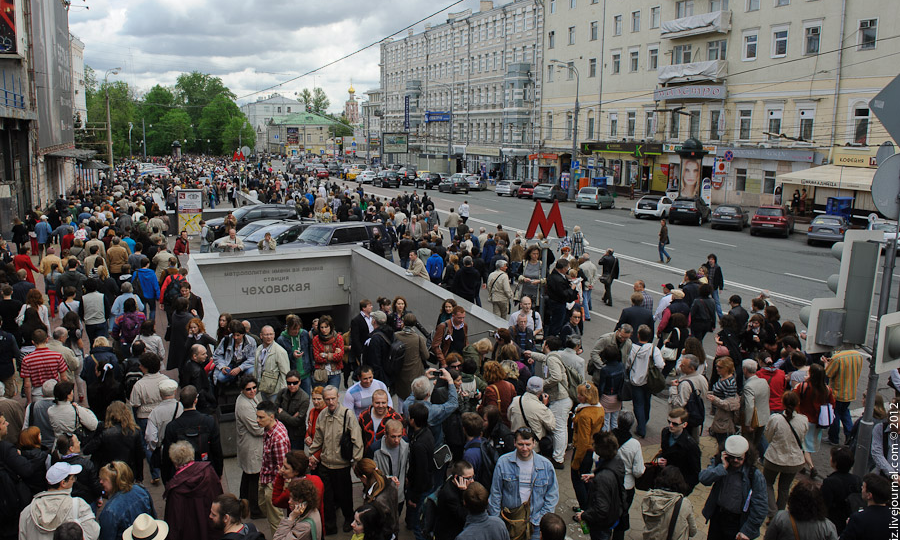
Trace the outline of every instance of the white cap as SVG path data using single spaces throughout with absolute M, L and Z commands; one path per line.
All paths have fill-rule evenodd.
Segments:
M 740 435 L 732 435 L 727 438 L 725 442 L 725 451 L 729 456 L 740 457 L 744 456 L 749 449 L 749 443 L 746 438 Z
M 60 461 L 51 466 L 47 471 L 46 476 L 46 480 L 50 486 L 58 484 L 70 476 L 79 474 L 82 470 L 81 465 L 73 465 L 63 461 Z

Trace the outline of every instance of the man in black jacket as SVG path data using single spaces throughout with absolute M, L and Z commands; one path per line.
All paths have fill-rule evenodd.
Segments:
M 371 314 L 373 310 L 373 303 L 368 299 L 364 299 L 359 302 L 360 312 L 350 321 L 350 361 L 344 363 L 345 386 L 349 387 L 348 380 L 350 371 L 355 371 L 360 364 L 360 359 L 363 353 L 364 345 L 369 338 L 370 332 L 374 329 L 371 320 Z
M 451 288 L 452 292 L 469 301 L 480 305 L 479 300 L 480 291 L 482 283 L 482 274 L 474 266 L 474 259 L 470 256 L 463 257 L 463 266 L 454 276 Z
M 681 287 L 685 295 L 685 301 L 688 306 L 692 306 L 695 299 L 699 297 L 699 292 L 700 282 L 698 279 L 696 270 L 692 269 L 685 271 L 684 282 Z
M 624 324 L 628 324 L 633 328 L 640 328 L 641 325 L 647 325 L 652 331 L 654 327 L 653 313 L 649 309 L 642 307 L 643 295 L 639 292 L 634 292 L 631 296 L 631 300 L 632 306 L 622 310 L 620 317 L 615 328 L 616 330 Z
M 417 533 L 419 525 L 418 514 L 427 494 L 431 492 L 434 474 L 433 455 L 435 449 L 434 436 L 428 425 L 428 409 L 421 401 L 411 404 L 408 410 L 409 423 L 410 451 L 407 479 L 406 499 L 407 503 L 407 527 Z
M 682 408 L 675 408 L 668 413 L 668 426 L 662 429 L 661 436 L 661 451 L 658 462 L 661 467 L 672 466 L 678 468 L 682 473 L 688 489 L 684 495 L 688 496 L 699 482 L 699 473 L 701 469 L 701 451 L 697 442 L 690 435 L 686 429 L 689 414 Z
M 601 281 L 604 285 L 605 291 L 601 300 L 609 306 L 612 306 L 611 290 L 613 281 L 619 277 L 619 264 L 618 260 L 614 255 L 613 249 L 608 249 L 604 255 L 598 262 L 602 272 L 601 277 Z
M 208 361 L 208 352 L 206 347 L 199 344 L 191 345 L 189 361 L 185 363 L 180 373 L 180 382 L 182 387 L 191 386 L 195 387 L 198 393 L 198 402 L 197 409 L 204 414 L 212 414 L 216 407 L 216 400 L 211 389 L 209 376 L 204 368 Z
M 434 534 L 435 540 L 453 540 L 460 534 L 465 526 L 468 512 L 463 505 L 463 493 L 474 480 L 474 470 L 472 465 L 465 461 L 458 461 L 453 464 L 450 476 L 445 482 L 438 493 L 437 504 L 437 511 L 435 517 Z
M 371 317 L 374 329 L 370 334 L 364 345 L 362 356 L 362 365 L 371 366 L 376 380 L 384 382 L 389 388 L 391 385 L 391 376 L 384 371 L 384 363 L 390 358 L 391 350 L 391 345 L 393 341 L 393 333 L 387 323 L 387 315 L 381 310 L 372 312 Z
M 223 473 L 223 457 L 219 429 L 214 419 L 210 416 L 197 411 L 198 391 L 194 386 L 187 386 L 181 390 L 179 400 L 184 408 L 182 415 L 169 423 L 166 428 L 162 443 L 162 476 L 163 482 L 168 482 L 175 474 L 174 466 L 169 456 L 169 449 L 173 443 L 182 440 L 190 442 L 195 448 L 195 461 L 210 461 L 216 473 L 221 477 Z
M 86 279 L 85 275 L 78 271 L 78 261 L 75 259 L 69 259 L 67 263 L 67 269 L 62 275 L 57 278 L 57 298 L 61 299 L 65 298 L 63 294 L 66 287 L 70 286 L 74 288 L 76 292 L 75 300 L 81 301 L 83 293 L 83 284 Z
M 742 305 L 742 298 L 738 295 L 732 295 L 729 299 L 729 304 L 731 308 L 729 312 L 737 321 L 739 330 L 743 331 L 745 328 L 749 319 L 749 314 Z
M 566 320 L 566 303 L 577 300 L 577 293 L 566 274 L 569 267 L 568 260 L 560 259 L 555 263 L 555 268 L 547 278 L 547 298 L 546 309 L 547 329 L 546 336 L 558 335 Z

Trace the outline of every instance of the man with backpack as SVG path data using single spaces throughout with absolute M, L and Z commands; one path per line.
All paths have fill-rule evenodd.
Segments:
M 163 482 L 168 482 L 175 474 L 174 466 L 169 456 L 169 447 L 175 442 L 184 440 L 190 442 L 195 450 L 195 461 L 210 461 L 216 473 L 221 477 L 223 473 L 223 457 L 219 429 L 213 417 L 202 413 L 196 410 L 198 395 L 196 388 L 192 386 L 182 388 L 179 400 L 183 408 L 181 416 L 170 421 L 166 428 L 162 443 L 162 476 Z
M 381 310 L 371 312 L 372 329 L 364 343 L 361 358 L 361 363 L 371 367 L 376 378 L 389 387 L 391 386 L 392 378 L 387 370 L 396 371 L 391 363 L 391 356 L 393 340 L 393 329 L 387 324 L 387 315 Z
M 208 253 L 210 249 L 210 246 L 215 239 L 215 234 L 211 227 L 206 224 L 205 220 L 201 220 L 199 224 L 201 228 L 200 233 L 200 253 Z
M 626 362 L 626 374 L 632 387 L 634 413 L 637 421 L 636 435 L 642 438 L 646 436 L 646 425 L 650 417 L 651 397 L 652 393 L 663 389 L 665 385 L 658 389 L 654 389 L 650 376 L 652 366 L 661 371 L 665 365 L 660 350 L 652 342 L 653 334 L 652 329 L 646 325 L 641 325 L 637 330 L 638 343 L 633 345 L 632 350 Z
M 685 354 L 681 356 L 680 367 L 682 376 L 671 383 L 668 401 L 672 409 L 683 408 L 688 412 L 687 431 L 695 441 L 699 441 L 700 435 L 705 417 L 705 407 L 703 399 L 708 394 L 708 380 L 698 372 L 699 366 L 699 360 L 695 355 Z
M 494 468 L 499 457 L 498 453 L 489 440 L 482 437 L 484 426 L 484 421 L 477 413 L 471 412 L 462 413 L 461 421 L 467 440 L 464 446 L 463 459 L 473 466 L 475 480 L 486 486 L 491 485 L 493 477 Z
M 468 513 L 463 504 L 463 494 L 466 490 L 475 480 L 475 474 L 472 465 L 465 461 L 456 461 L 450 469 L 450 476 L 439 489 L 437 493 L 437 503 L 433 526 L 433 534 L 434 540 L 454 540 L 463 530 Z
M 657 462 L 660 467 L 672 466 L 677 468 L 681 471 L 688 489 L 684 496 L 689 495 L 699 481 L 698 477 L 701 469 L 701 451 L 697 441 L 687 432 L 688 418 L 688 412 L 682 408 L 676 408 L 669 412 L 668 419 L 668 426 L 662 429 L 661 436 L 661 446 Z
M 429 256 L 425 264 L 425 268 L 432 283 L 440 285 L 442 279 L 444 267 L 444 262 L 440 255 L 435 252 Z

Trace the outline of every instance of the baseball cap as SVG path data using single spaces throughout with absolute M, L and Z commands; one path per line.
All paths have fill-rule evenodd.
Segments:
M 749 448 L 749 443 L 746 438 L 740 435 L 732 435 L 727 438 L 725 442 L 725 453 L 731 456 L 740 457 L 745 455 Z
M 670 283 L 664 283 L 666 284 L 662 284 L 662 287 L 666 289 L 671 291 L 675 289 L 674 285 Z
M 73 465 L 63 461 L 60 461 L 51 466 L 47 471 L 46 475 L 46 479 L 49 485 L 53 485 L 58 484 L 71 475 L 78 475 L 82 470 L 81 465 Z
M 42 388 L 42 397 L 53 397 L 55 387 L 58 382 L 56 379 L 49 379 L 43 383 Z
M 542 392 L 544 387 L 543 380 L 537 376 L 533 376 L 528 379 L 527 384 L 527 391 L 533 393 Z

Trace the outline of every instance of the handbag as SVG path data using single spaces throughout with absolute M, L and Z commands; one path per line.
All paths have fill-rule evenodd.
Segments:
M 661 449 L 650 461 L 645 463 L 645 470 L 642 476 L 635 478 L 635 489 L 643 491 L 648 491 L 654 488 L 655 482 L 657 477 L 663 468 L 658 464 L 657 459 L 661 453 Z
M 266 394 L 275 394 L 278 388 L 279 374 L 277 370 L 263 370 L 259 379 L 259 390 Z
M 352 461 L 353 455 L 353 443 L 350 431 L 347 430 L 347 416 L 348 412 L 345 408 L 345 412 L 343 420 L 343 431 L 339 441 L 340 455 L 345 461 Z
M 680 329 L 676 327 L 673 331 L 664 336 L 661 349 L 661 356 L 665 361 L 669 362 L 677 360 L 677 348 L 668 346 L 672 337 L 672 333 L 677 332 L 677 338 L 676 342 L 680 342 Z
M 319 368 L 314 370 L 313 375 L 313 381 L 318 385 L 323 385 L 327 383 L 328 378 L 328 374 L 327 370 L 323 368 Z
M 826 403 L 820 406 L 817 424 L 818 428 L 826 428 L 830 426 L 834 421 L 835 417 L 834 408 L 830 403 Z
M 512 508 L 502 507 L 500 517 L 506 525 L 509 535 L 509 540 L 527 540 L 532 537 L 533 530 L 533 526 L 530 521 L 530 505 L 528 501 L 521 505 L 511 509 Z

